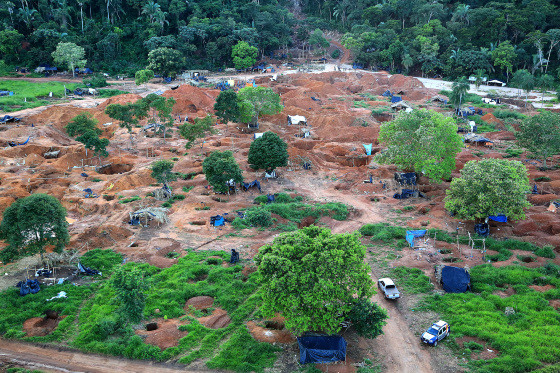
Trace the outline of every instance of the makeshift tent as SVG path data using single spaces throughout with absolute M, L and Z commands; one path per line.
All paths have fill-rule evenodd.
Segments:
M 490 235 L 489 225 L 485 223 L 481 223 L 479 224 L 475 224 L 474 227 L 475 231 L 478 235 L 482 237 L 486 237 Z
M 417 178 L 416 173 L 412 172 L 408 173 L 401 173 L 395 172 L 394 177 L 395 181 L 401 185 L 416 185 L 417 183 Z
M 224 226 L 225 224 L 225 219 L 224 217 L 220 215 L 215 215 L 217 216 L 211 216 L 210 218 L 210 222 L 212 226 Z
M 449 266 L 445 266 L 442 270 L 441 275 L 441 283 L 443 288 L 446 292 L 453 293 L 463 293 L 470 289 L 470 274 L 463 268 L 453 267 Z
M 275 202 L 275 195 L 273 194 L 267 194 L 267 203 L 270 203 Z
M 487 85 L 492 86 L 502 86 L 500 87 L 506 86 L 506 83 L 502 82 L 498 80 L 491 80 L 487 82 Z
M 0 96 L 13 96 L 14 94 L 14 92 L 12 91 L 0 91 Z
M 259 191 L 260 193 L 261 189 L 260 183 L 258 180 L 254 180 L 254 181 L 247 183 L 243 182 L 243 186 L 242 184 L 243 190 L 247 191 L 249 188 L 256 187 Z
M 305 117 L 300 115 L 288 115 L 287 117 L 288 125 L 307 125 L 307 121 Z
M 392 103 L 391 108 L 395 111 L 406 110 L 404 111 L 409 112 L 413 110 L 411 106 L 403 101 L 397 101 L 399 102 Z
M 40 291 L 40 287 L 39 283 L 36 279 L 30 280 L 32 279 L 26 279 L 28 280 L 17 282 L 19 283 L 15 285 L 20 288 L 20 296 L 24 296 L 28 294 L 34 294 L 39 292 Z
M 262 137 L 264 133 L 254 133 L 254 134 L 253 138 L 256 139 L 260 138 Z
M 489 146 L 493 146 L 493 141 L 489 140 L 489 139 L 474 133 L 469 133 L 464 136 L 464 142 L 467 143 L 471 143 L 479 145 Z
M 412 230 L 410 231 L 406 231 L 406 240 L 410 245 L 411 248 L 414 247 L 416 238 L 419 238 L 424 237 L 427 231 L 425 230 Z
M 398 199 L 407 199 L 413 197 L 423 197 L 423 195 L 419 192 L 414 190 L 406 189 L 402 189 L 401 193 L 395 193 L 393 196 L 393 198 Z
M 273 171 L 269 173 L 265 171 L 264 177 L 268 179 L 269 178 L 277 178 L 277 175 L 275 170 L 273 170 Z
M 390 91 L 388 90 L 386 90 L 382 95 L 382 96 L 387 97 L 392 97 L 392 95 Z
M 87 267 L 83 266 L 79 261 L 78 265 L 78 269 L 80 273 L 90 276 L 91 275 L 100 275 L 103 273 L 99 271 L 91 268 L 89 267 Z
M 501 215 L 489 216 L 488 219 L 497 222 L 507 222 L 507 216 L 500 214 Z
M 0 123 L 14 122 L 18 122 L 22 119 L 15 117 L 13 117 L 9 115 L 5 115 L 2 117 L 0 117 Z
M 347 343 L 343 337 L 339 336 L 305 336 L 297 338 L 300 351 L 300 364 L 333 362 L 338 361 L 345 361 Z
M 150 207 L 142 209 L 129 213 L 130 219 L 130 225 L 139 225 L 141 217 L 145 220 L 147 226 L 148 220 L 155 219 L 159 223 L 163 224 L 164 223 L 168 223 L 169 221 L 167 214 L 168 209 L 160 207 Z
M 398 96 L 392 96 L 391 99 L 391 103 L 396 103 L 402 101 L 402 97 Z
M 372 144 L 361 144 L 363 145 L 365 149 L 366 155 L 371 155 L 372 151 Z

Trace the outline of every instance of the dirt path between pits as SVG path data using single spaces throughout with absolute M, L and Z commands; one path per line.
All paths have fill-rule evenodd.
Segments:
M 29 369 L 37 369 L 46 372 L 63 372 L 67 373 L 71 372 L 96 373 L 114 372 L 118 371 L 122 372 L 147 373 L 157 372 L 166 373 L 181 372 L 185 373 L 195 372 L 187 370 L 180 366 L 174 366 L 146 361 L 130 360 L 119 358 L 69 351 L 60 350 L 56 348 L 35 346 L 28 344 L 0 339 L 0 362 L 23 366 Z M 197 369 L 196 372 L 210 372 Z
M 330 38 L 330 43 L 338 47 L 343 53 L 343 55 L 341 59 L 340 60 L 340 64 L 350 63 L 350 50 L 346 48 L 340 43 L 331 39 Z
M 371 299 L 371 300 L 387 309 L 388 317 L 387 323 L 383 328 L 384 334 L 372 340 L 366 340 L 372 350 L 382 357 L 385 368 L 384 372 L 393 373 L 431 373 L 435 371 L 431 368 L 431 356 L 429 352 L 424 349 L 418 337 L 413 334 L 408 326 L 407 322 L 393 303 L 386 300 L 379 290 Z M 377 284 L 377 279 L 372 273 L 371 278 Z

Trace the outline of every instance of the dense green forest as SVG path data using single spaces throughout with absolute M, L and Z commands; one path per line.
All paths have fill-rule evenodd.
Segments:
M 356 62 L 368 67 L 430 75 L 440 75 L 453 78 L 477 73 L 505 79 L 517 70 L 524 69 L 535 75 L 548 74 L 558 78 L 560 51 L 560 0 L 485 1 L 475 0 L 463 2 L 448 0 L 300 0 L 289 1 L 281 0 L 101 0 L 1 0 L 0 5 L 0 52 L 5 65 L 35 67 L 43 63 L 54 64 L 52 54 L 59 42 L 72 42 L 84 48 L 88 67 L 113 73 L 131 73 L 146 66 L 149 51 L 163 47 L 175 49 L 185 58 L 180 60 L 184 68 L 216 68 L 233 67 L 232 48 L 241 40 L 258 48 L 259 57 L 283 54 L 277 50 L 313 45 L 314 30 L 336 30 L 343 36 L 341 41 L 354 52 Z

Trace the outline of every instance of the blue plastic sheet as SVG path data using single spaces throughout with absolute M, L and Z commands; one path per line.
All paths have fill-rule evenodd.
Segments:
M 371 155 L 372 151 L 372 144 L 363 144 L 364 147 L 366 152 L 366 155 Z
M 306 336 L 297 338 L 300 351 L 300 364 L 315 363 L 319 363 L 340 361 L 344 361 L 346 356 L 346 351 L 347 343 L 343 337 L 339 336 Z
M 499 215 L 491 216 L 487 217 L 490 218 L 488 219 L 496 222 L 504 222 L 504 223 L 508 221 L 507 216 L 501 214 Z
M 470 289 L 470 276 L 468 272 L 463 268 L 454 267 L 450 266 L 446 266 L 442 269 L 441 278 L 441 283 L 443 288 L 446 292 L 453 293 L 463 293 Z
M 410 245 L 411 249 L 414 246 L 416 237 L 417 238 L 424 237 L 427 231 L 425 230 L 413 230 L 409 231 L 406 231 L 406 240 Z

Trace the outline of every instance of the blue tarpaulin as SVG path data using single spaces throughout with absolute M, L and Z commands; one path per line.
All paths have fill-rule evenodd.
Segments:
M 260 183 L 258 180 L 254 180 L 254 181 L 247 183 L 244 182 L 243 184 L 243 188 L 246 192 L 249 188 L 254 187 L 258 188 L 258 189 L 260 193 L 261 189 Z
M 489 219 L 490 220 L 498 222 L 507 222 L 507 216 L 500 214 L 501 215 L 490 216 L 488 217 Z
M 394 177 L 395 181 L 402 185 L 416 185 L 417 183 L 417 178 L 416 173 L 412 172 L 407 173 L 403 173 L 395 172 Z
M 393 198 L 398 199 L 406 199 L 417 196 L 421 196 L 420 193 L 413 191 L 415 190 L 406 189 L 402 189 L 401 193 L 395 193 L 393 196 Z
M 402 97 L 398 96 L 392 96 L 391 99 L 391 103 L 396 103 L 402 101 Z
M 339 361 L 345 361 L 347 343 L 343 337 L 339 336 L 305 336 L 297 338 L 300 351 L 300 364 L 332 362 Z
M 414 246 L 416 237 L 417 238 L 424 237 L 427 231 L 425 230 L 413 230 L 409 231 L 406 231 L 406 240 L 410 245 L 411 249 Z
M 486 237 L 490 235 L 489 225 L 485 223 L 480 223 L 474 225 L 475 232 L 480 236 L 482 237 Z
M 28 294 L 34 294 L 39 292 L 40 291 L 40 287 L 39 283 L 36 279 L 30 280 L 32 279 L 27 279 L 26 281 L 22 281 L 17 284 L 16 286 L 20 288 L 20 296 L 24 296 Z
M 382 95 L 382 96 L 387 97 L 392 97 L 392 95 L 390 91 L 388 90 L 386 90 Z
M 463 293 L 470 289 L 470 276 L 468 272 L 463 268 L 453 267 L 449 266 L 445 266 L 442 270 L 441 275 L 441 283 L 443 288 L 446 292 L 453 293 Z
M 364 147 L 366 152 L 366 155 L 371 155 L 372 151 L 372 144 L 363 144 Z
M 224 217 L 220 215 L 215 215 L 217 216 L 213 216 L 209 219 L 211 219 L 211 225 L 216 226 L 224 226 L 225 224 L 225 219 Z

